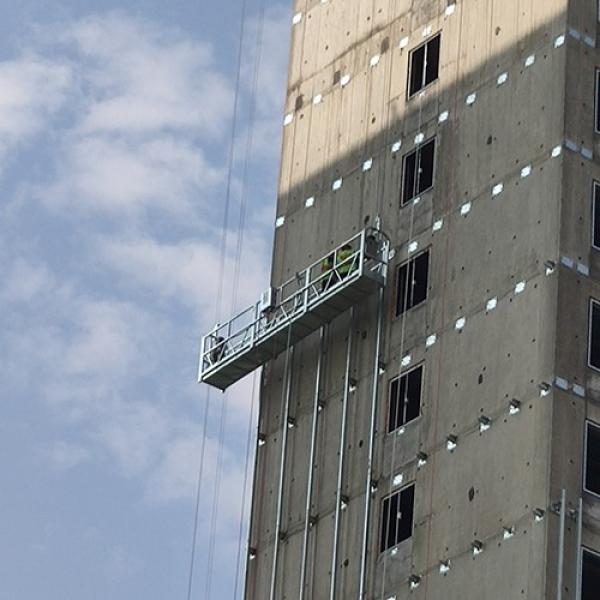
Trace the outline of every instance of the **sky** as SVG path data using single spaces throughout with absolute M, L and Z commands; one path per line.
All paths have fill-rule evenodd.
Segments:
M 0 0 L 0 465 L 0 600 L 186 599 L 206 388 L 196 383 L 199 339 L 214 324 L 234 97 L 241 0 L 210 3 L 196 0 L 60 0 Z M 292 3 L 269 0 L 266 12 L 255 111 L 252 101 L 260 0 L 248 0 L 225 268 L 222 316 L 251 303 L 267 284 L 270 267 L 284 97 Z M 223 393 L 211 393 L 192 598 L 233 599 L 240 518 L 248 436 L 252 395 L 252 376 Z M 209 556 L 221 409 L 226 398 L 227 408 L 212 562 Z M 239 215 L 243 200 L 246 210 L 239 283 L 235 279 Z M 249 138 L 252 142 L 246 177 L 242 173 Z

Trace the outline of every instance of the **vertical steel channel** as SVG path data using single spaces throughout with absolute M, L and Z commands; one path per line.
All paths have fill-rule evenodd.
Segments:
M 325 333 L 326 329 L 324 325 L 320 330 L 320 349 L 318 357 L 315 382 L 310 449 L 309 458 L 309 465 L 306 498 L 304 530 L 303 541 L 303 550 L 301 566 L 300 587 L 299 600 L 304 600 L 305 594 L 304 590 L 306 582 L 306 576 L 308 556 L 308 549 L 310 522 L 311 503 L 312 499 L 313 487 L 314 464 L 316 449 L 316 439 L 317 435 L 321 377 L 325 347 Z
M 370 425 L 368 455 L 367 472 L 365 486 L 365 506 L 362 541 L 359 592 L 359 600 L 363 600 L 366 593 L 367 561 L 368 552 L 371 499 L 372 494 L 371 489 L 373 474 L 373 462 L 377 409 L 377 404 L 379 388 L 379 369 L 383 311 L 384 290 L 382 287 L 379 291 L 378 301 L 375 358 L 373 368 L 373 379 L 371 405 Z
M 331 567 L 330 600 L 334 600 L 335 598 L 337 579 L 337 555 L 341 514 L 341 502 L 343 478 L 344 455 L 346 440 L 346 427 L 350 380 L 350 371 L 353 339 L 354 317 L 355 309 L 353 306 L 351 310 L 346 360 L 344 383 L 344 391 L 342 405 L 342 417 L 340 437 L 340 455 L 338 465 L 338 470 L 336 494 L 336 503 L 332 558 Z
M 293 360 L 294 347 L 290 348 L 291 328 L 290 324 L 288 331 L 288 340 L 285 364 L 285 382 L 284 380 L 285 391 L 282 395 L 283 399 L 282 422 L 281 458 L 278 491 L 277 510 L 273 556 L 270 591 L 269 600 L 275 600 L 279 545 L 282 515 L 284 483 L 285 466 L 287 451 L 288 423 L 291 386 L 291 369 L 289 368 Z
M 556 596 L 557 600 L 562 600 L 563 575 L 564 557 L 565 524 L 566 504 L 566 490 L 563 488 L 561 495 L 560 522 L 559 535 L 559 551 L 558 562 L 557 585 L 557 591 Z
M 581 497 L 579 500 L 577 516 L 577 559 L 576 570 L 576 587 L 575 600 L 581 600 L 582 590 L 582 539 L 583 517 L 583 502 Z

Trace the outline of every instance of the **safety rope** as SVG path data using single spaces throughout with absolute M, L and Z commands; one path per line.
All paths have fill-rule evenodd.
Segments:
M 410 262 L 407 265 L 405 293 L 401 323 L 400 350 L 398 372 L 402 373 L 402 359 L 404 352 L 406 321 L 409 310 L 408 309 L 409 292 L 414 294 L 414 290 L 413 281 L 408 279 L 411 275 Z M 396 466 L 396 452 L 398 436 L 394 434 L 390 464 L 389 489 L 383 498 L 391 494 L 394 488 L 393 483 L 394 474 Z M 381 590 L 381 600 L 385 597 L 387 567 L 390 554 L 386 552 L 384 556 Z M 408 238 L 409 243 L 412 239 L 414 224 L 415 202 L 415 198 L 411 198 Z M 420 92 L 418 97 L 419 103 L 419 113 L 418 123 L 420 132 L 422 124 L 422 111 L 424 92 Z M 421 147 L 421 141 L 415 147 L 417 154 L 416 158 L 417 176 L 417 182 L 420 178 L 420 164 L 421 156 L 419 151 Z M 391 515 L 388 515 L 385 536 L 384 540 L 388 540 L 392 521 Z M 406 167 L 403 163 L 402 168 L 402 175 L 404 178 L 404 170 Z M 412 274 L 413 279 L 415 270 L 413 267 Z M 398 395 L 400 392 L 400 385 L 398 385 Z M 411 258 L 407 250 L 407 258 Z M 414 298 L 412 295 L 411 300 L 411 305 Z
M 459 37 L 457 47 L 457 52 L 455 61 L 456 67 L 454 91 L 454 113 L 458 112 L 459 100 L 458 96 L 462 46 L 463 19 L 465 11 L 461 7 L 460 14 Z M 442 305 L 442 323 L 445 323 L 446 319 L 447 304 L 444 300 L 446 296 L 448 281 L 448 263 L 450 251 L 450 235 L 448 230 L 446 233 L 446 243 L 444 254 L 443 282 L 441 291 Z M 433 440 L 437 439 L 438 425 L 438 412 L 440 396 L 442 365 L 441 358 L 438 363 L 436 392 L 431 404 L 432 408 Z M 431 467 L 432 473 L 431 483 L 429 497 L 429 513 L 432 510 L 434 494 L 436 465 L 436 455 L 432 455 L 432 463 Z M 429 521 L 427 531 L 426 554 L 426 564 L 429 564 L 431 553 L 432 524 Z M 424 595 L 427 599 L 428 589 L 428 581 L 426 578 L 425 585 Z M 447 203 L 450 203 L 451 193 L 444 196 Z M 442 349 L 444 340 L 440 340 Z M 454 170 L 451 170 L 452 174 L 454 178 Z M 442 350 L 440 350 L 440 357 L 442 354 Z M 422 436 L 426 434 L 421 432 Z
M 279 544 L 281 536 L 281 528 L 283 505 L 283 501 L 285 482 L 285 466 L 287 454 L 287 446 L 289 409 L 290 403 L 292 371 L 293 353 L 294 348 L 291 344 L 292 323 L 288 324 L 288 332 L 285 356 L 284 377 L 282 384 L 282 399 L 281 422 L 282 433 L 281 438 L 281 455 L 275 527 L 274 536 L 273 560 L 271 578 L 269 600 L 276 600 L 276 587 L 277 577 Z
M 237 600 L 240 578 L 240 573 L 241 557 L 243 542 L 243 535 L 245 516 L 247 488 L 248 484 L 250 465 L 250 458 L 253 436 L 252 436 L 256 398 L 256 380 L 258 379 L 254 370 L 252 378 L 252 392 L 251 405 L 248 422 L 244 472 L 238 534 L 234 592 L 233 596 L 234 600 Z
M 215 300 L 215 322 L 219 321 L 222 305 L 222 299 L 224 286 L 225 264 L 227 249 L 230 201 L 233 175 L 235 142 L 237 131 L 237 119 L 241 82 L 242 60 L 243 53 L 242 48 L 245 28 L 247 0 L 242 0 L 242 7 L 240 21 L 237 62 L 237 68 L 231 129 L 227 165 L 227 179 L 221 235 L 217 292 Z M 203 423 L 202 441 L 198 472 L 192 541 L 188 579 L 187 600 L 191 600 L 193 588 L 200 502 L 204 471 L 205 454 L 210 398 L 210 389 L 207 385 Z M 212 578 L 212 560 L 214 544 L 214 540 L 209 539 L 209 547 L 206 582 L 207 598 L 209 598 Z M 224 422 L 226 414 L 226 396 L 222 403 L 219 430 L 224 432 Z M 217 471 L 213 509 L 218 500 L 218 483 L 220 476 Z M 212 523 L 211 531 L 215 529 Z M 222 443 L 219 447 L 221 452 Z

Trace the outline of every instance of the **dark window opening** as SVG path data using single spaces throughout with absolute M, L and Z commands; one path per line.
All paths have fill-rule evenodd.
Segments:
M 393 547 L 412 536 L 413 525 L 414 497 L 415 486 L 414 484 L 399 491 L 384 499 L 382 503 L 382 511 L 380 541 L 380 553 L 388 549 Z
M 583 550 L 582 571 L 582 591 L 581 600 L 597 600 L 598 596 L 598 590 L 600 590 L 600 556 L 594 552 L 585 549 Z
M 411 421 L 417 418 L 420 414 L 423 366 L 420 366 L 392 380 L 390 384 L 389 393 L 389 407 L 388 432 L 391 432 Z
M 600 133 L 600 69 L 597 68 L 595 74 L 595 129 L 596 133 Z
M 592 299 L 590 302 L 589 330 L 588 353 L 588 363 L 590 367 L 600 370 L 600 303 Z
M 435 139 L 431 139 L 404 157 L 401 205 L 404 205 L 417 196 L 433 186 L 434 172 L 435 146 Z
M 584 486 L 585 490 L 596 494 L 600 495 L 600 426 L 587 422 L 586 443 L 585 468 L 585 481 Z
M 413 259 L 398 267 L 397 283 L 396 317 L 426 300 L 427 296 L 428 280 L 429 258 L 429 249 Z
M 409 98 L 437 79 L 439 74 L 440 41 L 442 36 L 438 35 L 415 49 L 410 53 L 409 82 Z
M 600 183 L 594 181 L 593 188 L 592 220 L 592 243 L 593 247 L 600 250 Z

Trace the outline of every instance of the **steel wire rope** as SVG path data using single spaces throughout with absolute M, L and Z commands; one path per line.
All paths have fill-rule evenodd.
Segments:
M 250 157 L 252 153 L 254 141 L 254 131 L 256 116 L 257 92 L 261 64 L 264 28 L 265 0 L 261 0 L 259 7 L 255 48 L 253 77 L 251 87 L 247 137 L 243 167 L 238 233 L 231 303 L 232 314 L 236 308 L 239 290 L 241 259 L 244 243 L 244 237 L 246 221 L 247 199 L 247 188 Z M 243 537 L 243 532 L 249 464 L 249 457 L 251 449 L 252 427 L 256 397 L 256 372 L 254 372 L 252 379 L 251 405 L 248 426 L 243 485 L 242 489 L 237 548 L 234 592 L 233 599 L 237 598 L 239 586 L 239 575 Z
M 237 129 L 237 119 L 240 91 L 242 55 L 242 46 L 245 28 L 247 0 L 242 0 L 242 7 L 240 19 L 236 82 L 235 83 L 232 122 L 227 162 L 227 179 L 221 236 L 217 293 L 215 301 L 215 323 L 220 317 L 223 291 L 227 237 L 233 168 L 235 141 Z M 205 398 L 205 409 L 203 417 L 203 430 L 198 472 L 193 530 L 187 593 L 187 600 L 191 599 L 193 588 L 193 581 L 194 577 L 200 502 L 204 470 L 207 428 L 210 400 L 210 387 L 207 386 Z M 224 417 L 224 409 L 227 398 L 224 398 L 221 413 L 221 421 Z M 210 575 L 207 579 L 207 589 L 210 589 Z M 213 569 L 209 566 L 208 573 Z
M 269 600 L 275 600 L 278 560 L 279 543 L 281 535 L 281 518 L 283 507 L 283 492 L 285 485 L 284 474 L 285 476 L 285 464 L 287 456 L 287 439 L 290 395 L 291 391 L 291 381 L 290 366 L 293 360 L 293 348 L 291 344 L 291 338 L 292 324 L 290 320 L 288 327 L 287 343 L 285 355 L 284 376 L 282 383 L 282 409 L 281 413 L 282 433 L 281 444 L 282 444 L 276 515 L 276 524 L 274 533 L 275 539 L 274 538 L 273 560 L 271 576 Z
M 454 114 L 458 112 L 459 101 L 458 97 L 460 70 L 461 63 L 460 58 L 461 54 L 464 11 L 461 8 L 457 48 L 456 53 L 456 70 L 454 86 Z M 442 325 L 446 320 L 445 316 L 447 306 L 445 300 L 448 282 L 448 262 L 450 242 L 450 233 L 448 229 L 445 234 L 446 238 L 446 244 L 444 254 L 444 262 L 442 292 Z M 433 434 L 433 440 L 437 439 L 438 426 L 437 411 L 439 404 L 442 367 L 442 359 L 438 360 L 436 392 L 431 404 L 433 408 L 432 412 Z M 429 514 L 432 512 L 435 482 L 436 455 L 432 455 L 432 469 L 431 485 L 429 495 Z M 431 553 L 431 545 L 432 525 L 431 520 L 428 522 L 426 552 L 426 564 L 429 564 Z M 428 580 L 426 577 L 424 595 L 427 599 L 428 585 Z M 450 194 L 442 196 L 449 202 Z M 454 178 L 454 170 L 450 169 L 451 177 Z M 443 347 L 444 340 L 440 339 L 441 347 Z M 443 354 L 440 349 L 440 356 Z
M 368 584 L 368 569 L 366 565 L 368 553 L 368 525 L 372 503 L 370 499 L 370 477 L 368 476 L 367 488 L 365 492 L 366 497 L 363 533 L 363 547 L 361 551 L 361 566 L 359 578 L 359 600 L 363 600 L 367 594 Z M 384 81 L 384 86 L 387 92 L 382 99 L 382 108 L 385 115 L 383 135 L 383 146 L 387 148 L 390 138 L 390 127 L 392 111 L 391 92 L 392 88 L 394 56 L 390 43 L 389 58 L 389 67 L 386 71 L 387 82 Z M 379 221 L 378 226 L 382 228 L 386 176 L 387 172 L 387 160 L 383 160 L 378 167 L 379 175 L 377 179 L 376 205 Z M 378 302 L 377 329 L 376 352 L 380 352 L 385 334 L 381 321 L 383 317 L 383 289 Z M 374 450 L 376 442 L 375 428 L 370 432 L 369 455 L 367 470 L 367 475 L 371 474 L 374 470 L 375 457 Z M 372 428 L 376 422 L 379 387 L 375 381 L 372 401 L 371 414 Z M 391 17 L 393 0 L 388 0 L 388 15 Z M 378 365 L 374 365 L 373 378 L 379 378 Z M 392 28 L 390 24 L 390 39 Z
M 311 440 L 309 456 L 309 463 L 307 479 L 304 529 L 302 547 L 302 556 L 300 568 L 300 579 L 299 600 L 303 600 L 305 596 L 304 590 L 307 584 L 309 535 L 311 527 L 310 520 L 310 515 L 314 483 L 314 466 L 316 459 L 318 447 L 316 439 L 319 423 L 319 410 L 321 377 L 325 370 L 324 354 L 328 340 L 328 325 L 322 325 L 320 330 L 319 353 L 316 368 L 315 388 L 311 430 Z M 317 46 L 320 47 L 322 30 L 323 14 L 323 6 L 319 14 L 317 32 Z M 310 143 L 312 137 L 313 112 L 312 108 L 309 112 L 307 139 Z M 308 150 L 304 162 L 304 177 L 307 178 L 308 162 Z M 308 0 L 305 6 L 305 12 L 307 12 Z M 305 28 L 303 40 L 303 46 L 305 39 Z M 307 193 L 312 194 L 312 189 Z
M 247 435 L 244 475 L 242 490 L 242 495 L 241 512 L 239 521 L 238 540 L 235 576 L 235 584 L 233 598 L 237 599 L 240 577 L 240 568 L 244 518 L 245 516 L 246 499 L 249 471 L 249 458 L 251 450 L 252 440 L 252 428 L 254 413 L 256 398 L 256 371 L 254 371 L 252 378 L 252 393 L 251 406 L 249 415 Z
M 270 600 L 275 600 L 275 593 L 277 574 L 281 521 L 281 512 L 283 508 L 284 478 L 285 463 L 287 454 L 287 440 L 289 409 L 289 403 L 291 391 L 291 380 L 292 376 L 289 372 L 293 361 L 293 349 L 291 341 L 292 321 L 289 315 L 284 317 L 288 322 L 288 332 L 285 351 L 284 376 L 282 391 L 282 402 L 285 413 L 282 417 L 282 457 L 281 461 L 277 507 L 272 569 L 269 596 Z M 286 208 L 288 208 L 291 195 L 290 191 L 292 183 L 292 174 L 296 149 L 294 142 L 295 127 L 291 135 L 292 140 L 290 154 L 290 166 L 287 180 L 286 199 Z M 282 259 L 281 269 L 284 273 L 283 259 L 288 244 L 287 235 L 283 239 L 280 255 Z M 306 25 L 303 25 L 301 48 L 304 49 L 306 34 Z M 273 357 L 276 358 L 276 341 L 273 337 Z M 273 237 L 273 247 L 276 248 L 276 236 L 274 232 Z M 288 52 L 290 56 L 293 48 L 291 40 Z M 283 157 L 284 145 L 283 136 L 281 142 Z M 305 156 L 305 174 L 308 156 Z M 312 111 L 311 113 L 309 127 L 312 122 Z M 278 200 L 282 191 L 278 190 Z M 310 0 L 306 0 L 305 6 L 307 6 Z M 284 165 L 282 161 L 281 170 Z M 273 278 L 273 271 L 270 277 Z M 283 296 L 280 300 L 284 300 Z M 283 176 L 280 181 L 283 181 Z
M 256 113 L 256 95 L 260 70 L 264 23 L 265 0 L 261 0 L 257 28 L 253 75 L 251 87 L 248 126 L 243 166 L 236 250 L 234 262 L 234 270 L 230 308 L 232 315 L 236 308 L 239 288 L 241 257 L 243 248 L 247 202 L 247 188 L 250 157 L 252 152 L 254 137 L 254 129 Z M 219 444 L 212 515 L 211 520 L 211 531 L 209 539 L 209 551 L 207 585 L 206 587 L 207 597 L 210 597 L 216 530 L 216 524 L 219 512 L 219 499 L 222 470 L 223 448 L 225 439 L 228 396 L 224 397 L 221 410 L 221 421 L 219 431 Z M 244 484 L 241 497 L 240 532 L 238 538 L 238 549 L 237 553 L 234 590 L 234 599 L 237 595 L 239 563 L 241 551 L 243 528 L 243 521 L 250 447 L 248 442 L 246 449 Z M 241 77 L 241 60 L 244 39 L 245 21 L 244 17 L 241 25 L 238 80 L 236 86 L 239 92 Z M 251 420 L 248 429 L 248 436 L 251 436 Z M 251 402 L 254 403 L 254 385 Z M 250 419 L 254 414 L 252 405 Z M 228 181 L 228 192 L 232 182 Z M 235 134 L 231 141 L 235 143 Z M 231 157 L 233 168 L 233 151 Z M 245 17 L 245 7 L 242 14 Z
M 407 315 L 409 311 L 408 306 L 409 291 L 414 295 L 414 287 L 413 282 L 415 270 L 414 266 L 411 274 L 410 262 L 407 262 L 406 280 L 403 303 L 403 310 L 401 322 L 400 348 L 399 359 L 399 372 L 402 373 L 402 364 L 404 349 L 406 322 Z M 393 482 L 396 463 L 395 459 L 398 437 L 398 433 L 395 431 L 392 446 L 392 451 L 390 460 L 389 488 L 387 493 L 383 498 L 391 495 L 394 487 Z M 386 548 L 383 561 L 383 569 L 381 587 L 381 600 L 383 600 L 385 596 L 387 566 L 389 557 L 389 549 Z M 413 234 L 415 205 L 415 197 L 411 201 L 409 224 L 408 241 L 410 242 Z M 417 153 L 416 162 L 418 181 L 420 181 L 421 158 L 419 151 L 421 147 L 421 141 L 416 146 Z M 419 114 L 418 121 L 420 130 L 422 122 L 422 116 L 423 100 L 425 96 L 425 92 L 420 92 L 419 97 Z M 388 508 L 387 527 L 386 525 L 385 537 L 386 543 L 389 538 L 392 516 L 389 511 L 391 504 L 391 500 Z M 400 385 L 398 385 L 398 395 L 400 392 Z M 408 258 L 410 258 L 410 254 L 407 250 Z M 414 300 L 414 296 L 412 296 L 410 301 Z M 399 407 L 397 407 L 396 414 L 397 414 Z M 408 389 L 406 386 L 405 394 Z

